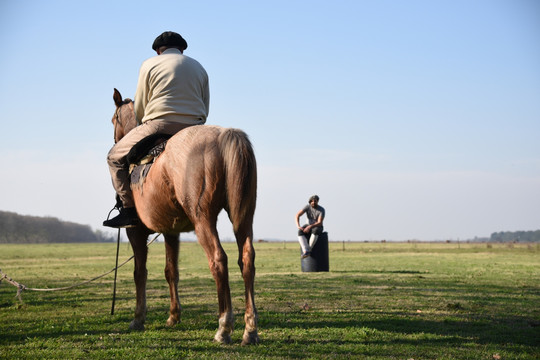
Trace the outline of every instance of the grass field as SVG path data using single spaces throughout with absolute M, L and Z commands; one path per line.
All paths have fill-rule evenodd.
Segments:
M 540 245 L 519 244 L 389 243 L 330 243 L 330 273 L 301 273 L 298 245 L 291 243 L 257 243 L 256 301 L 258 306 L 261 345 L 245 347 L 239 346 L 243 330 L 243 283 L 236 265 L 236 249 L 233 243 L 223 244 L 229 255 L 231 286 L 236 322 L 232 345 L 224 346 L 211 342 L 217 326 L 217 303 L 214 283 L 201 248 L 195 243 L 182 243 L 180 263 L 180 294 L 183 308 L 182 323 L 172 329 L 165 326 L 168 313 L 168 288 L 163 274 L 164 262 L 163 242 L 150 245 L 148 293 L 148 317 L 144 333 L 128 331 L 135 304 L 132 276 L 133 262 L 119 269 L 115 316 L 110 316 L 113 274 L 71 290 L 56 292 L 23 291 L 21 304 L 16 297 L 17 289 L 3 280 L 0 284 L 0 359 L 255 359 L 318 359 L 540 359 Z M 116 244 L 53 244 L 49 245 L 0 245 L 0 269 L 18 282 L 32 288 L 52 288 L 68 286 L 106 272 L 114 266 Z M 121 244 L 121 261 L 132 255 L 129 244 Z

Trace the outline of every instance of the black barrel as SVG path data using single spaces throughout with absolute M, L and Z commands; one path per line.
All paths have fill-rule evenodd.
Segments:
M 314 247 L 311 252 L 311 256 L 301 259 L 301 266 L 302 272 L 329 272 L 329 255 L 328 236 L 328 232 L 323 232 L 319 237 Z

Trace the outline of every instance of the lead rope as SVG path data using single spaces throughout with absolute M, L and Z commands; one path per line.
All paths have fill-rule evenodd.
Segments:
M 117 258 L 116 262 L 117 266 L 113 269 L 105 273 L 80 283 L 65 287 L 53 288 L 30 288 L 22 284 L 11 278 L 0 269 L 0 283 L 4 280 L 8 283 L 18 288 L 16 296 L 19 300 L 21 304 L 23 303 L 22 298 L 22 292 L 26 290 L 31 291 L 45 292 L 60 291 L 68 290 L 91 282 L 101 278 L 115 271 L 115 275 L 114 294 L 116 291 L 116 273 L 117 269 L 123 266 L 133 259 L 135 255 L 132 255 L 129 259 L 125 260 L 122 264 L 118 265 L 118 257 L 119 237 L 118 235 L 117 254 Z M 162 233 L 158 233 L 151 241 L 147 242 L 147 246 L 151 245 Z M 114 297 L 113 300 L 113 305 L 112 309 L 114 310 Z M 119 233 L 120 235 L 120 228 Z
M 118 260 L 119 256 L 120 236 L 120 227 L 118 230 L 117 242 L 116 259 L 114 275 L 113 295 L 112 302 L 111 312 L 111 316 L 114 315 L 115 302 L 116 298 L 116 288 L 117 280 Z
M 114 274 L 113 290 L 113 294 L 111 310 L 111 316 L 114 315 L 115 304 L 116 296 L 117 278 L 118 264 L 119 255 L 120 237 L 121 230 L 122 229 L 118 228 L 117 243 L 116 256 Z M 120 210 L 120 206 L 118 206 L 118 200 L 117 203 L 109 212 L 108 217 L 107 215 L 107 220 L 109 220 L 111 213 L 115 210 L 121 211 Z M 115 129 L 116 127 L 116 121 L 115 123 Z M 118 114 L 117 117 L 118 119 Z

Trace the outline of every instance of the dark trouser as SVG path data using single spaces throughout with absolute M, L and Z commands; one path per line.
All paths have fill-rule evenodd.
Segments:
M 311 230 L 311 234 L 317 235 L 321 235 L 323 231 L 323 226 L 319 226 L 321 227 L 313 227 Z M 304 231 L 299 229 L 298 232 L 298 236 L 306 235 L 307 234 L 303 232 Z M 308 225 L 304 225 L 303 228 L 304 228 Z

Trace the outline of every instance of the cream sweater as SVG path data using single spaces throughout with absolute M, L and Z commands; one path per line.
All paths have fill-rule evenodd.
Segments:
M 147 59 L 141 66 L 135 98 L 135 107 L 136 117 L 139 124 L 148 120 L 161 119 L 175 121 L 188 124 L 204 124 L 209 112 L 209 91 L 208 76 L 204 68 L 195 60 L 184 55 L 178 49 L 167 49 L 160 55 Z

